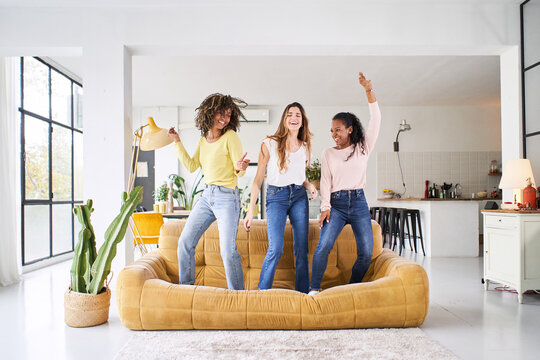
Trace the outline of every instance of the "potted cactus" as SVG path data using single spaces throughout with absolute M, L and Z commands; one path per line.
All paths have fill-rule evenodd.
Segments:
M 116 248 L 125 236 L 129 220 L 138 205 L 142 202 L 143 188 L 139 186 L 130 191 L 129 198 L 125 191 L 122 196 L 122 203 L 119 215 L 114 219 L 105 232 L 105 240 L 97 253 L 94 231 L 90 219 L 90 215 L 94 210 L 92 200 L 88 200 L 85 205 L 76 205 L 73 211 L 83 228 L 79 233 L 79 238 L 74 251 L 74 256 L 71 271 L 71 287 L 64 293 L 65 316 L 66 324 L 73 327 L 84 327 L 102 324 L 108 320 L 109 307 L 111 292 L 105 282 L 110 270 L 112 261 L 116 254 Z

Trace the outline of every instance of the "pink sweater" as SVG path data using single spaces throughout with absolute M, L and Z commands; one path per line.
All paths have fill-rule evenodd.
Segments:
M 356 147 L 352 156 L 346 161 L 345 161 L 351 152 L 352 146 L 344 149 L 328 148 L 323 151 L 321 165 L 321 180 L 320 184 L 321 212 L 331 208 L 330 201 L 330 194 L 337 191 L 344 190 L 361 189 L 365 187 L 366 183 L 366 173 L 368 160 L 369 156 L 375 145 L 379 132 L 381 120 L 381 114 L 379 109 L 378 102 L 369 103 L 370 119 L 365 135 L 365 154 L 362 153 L 360 144 Z

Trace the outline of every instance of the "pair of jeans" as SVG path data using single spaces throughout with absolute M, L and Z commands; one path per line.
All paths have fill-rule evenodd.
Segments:
M 224 265 L 228 288 L 234 290 L 244 290 L 243 272 L 241 264 L 241 256 L 237 250 L 236 239 L 240 214 L 240 200 L 238 188 L 232 189 L 226 187 L 214 185 L 207 185 L 188 218 L 179 240 L 178 249 L 179 271 L 179 283 L 191 285 L 195 283 L 195 249 L 202 235 L 216 219 L 218 225 L 221 255 Z
M 268 185 L 266 205 L 268 238 L 269 244 L 268 251 L 263 262 L 258 287 L 260 290 L 272 288 L 275 273 L 277 265 L 283 253 L 284 241 L 284 234 L 287 217 L 288 214 L 292 227 L 294 244 L 295 266 L 296 273 L 295 280 L 295 290 L 306 293 L 309 291 L 308 244 L 308 235 L 309 217 L 308 200 L 306 190 L 303 185 L 293 185 L 280 187 Z
M 357 247 L 357 258 L 353 266 L 350 283 L 356 283 L 361 282 L 370 265 L 373 249 L 373 237 L 370 214 L 368 205 L 366 201 L 363 189 L 357 189 L 353 190 L 343 190 L 331 193 L 331 207 L 330 216 L 328 222 L 324 224 L 320 234 L 319 241 L 313 257 L 311 283 L 310 288 L 314 290 L 320 290 L 322 278 L 327 266 L 329 253 L 330 253 L 338 236 L 346 224 L 351 224 L 355 238 Z

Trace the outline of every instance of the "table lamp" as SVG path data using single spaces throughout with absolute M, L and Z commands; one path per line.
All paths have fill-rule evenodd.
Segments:
M 526 204 L 529 203 L 531 208 L 536 208 L 536 199 L 535 190 L 532 199 L 530 188 L 534 190 L 535 182 L 530 162 L 528 159 L 511 159 L 506 162 L 501 180 L 499 184 L 499 188 L 504 189 L 514 189 L 514 199 L 513 204 L 502 204 L 500 209 L 509 209 L 518 210 L 518 203 Z

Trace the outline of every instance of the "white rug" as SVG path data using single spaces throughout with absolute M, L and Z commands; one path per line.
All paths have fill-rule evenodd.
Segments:
M 137 331 L 116 356 L 116 360 L 131 359 L 149 360 L 154 359 L 304 359 L 312 360 L 329 359 L 425 359 L 429 360 L 444 359 L 457 359 L 457 357 L 418 328 L 407 328 L 405 329 L 374 329 L 307 331 L 285 331 L 281 330 L 265 331 L 256 330 L 248 331 L 210 331 L 206 330 L 180 331 Z

